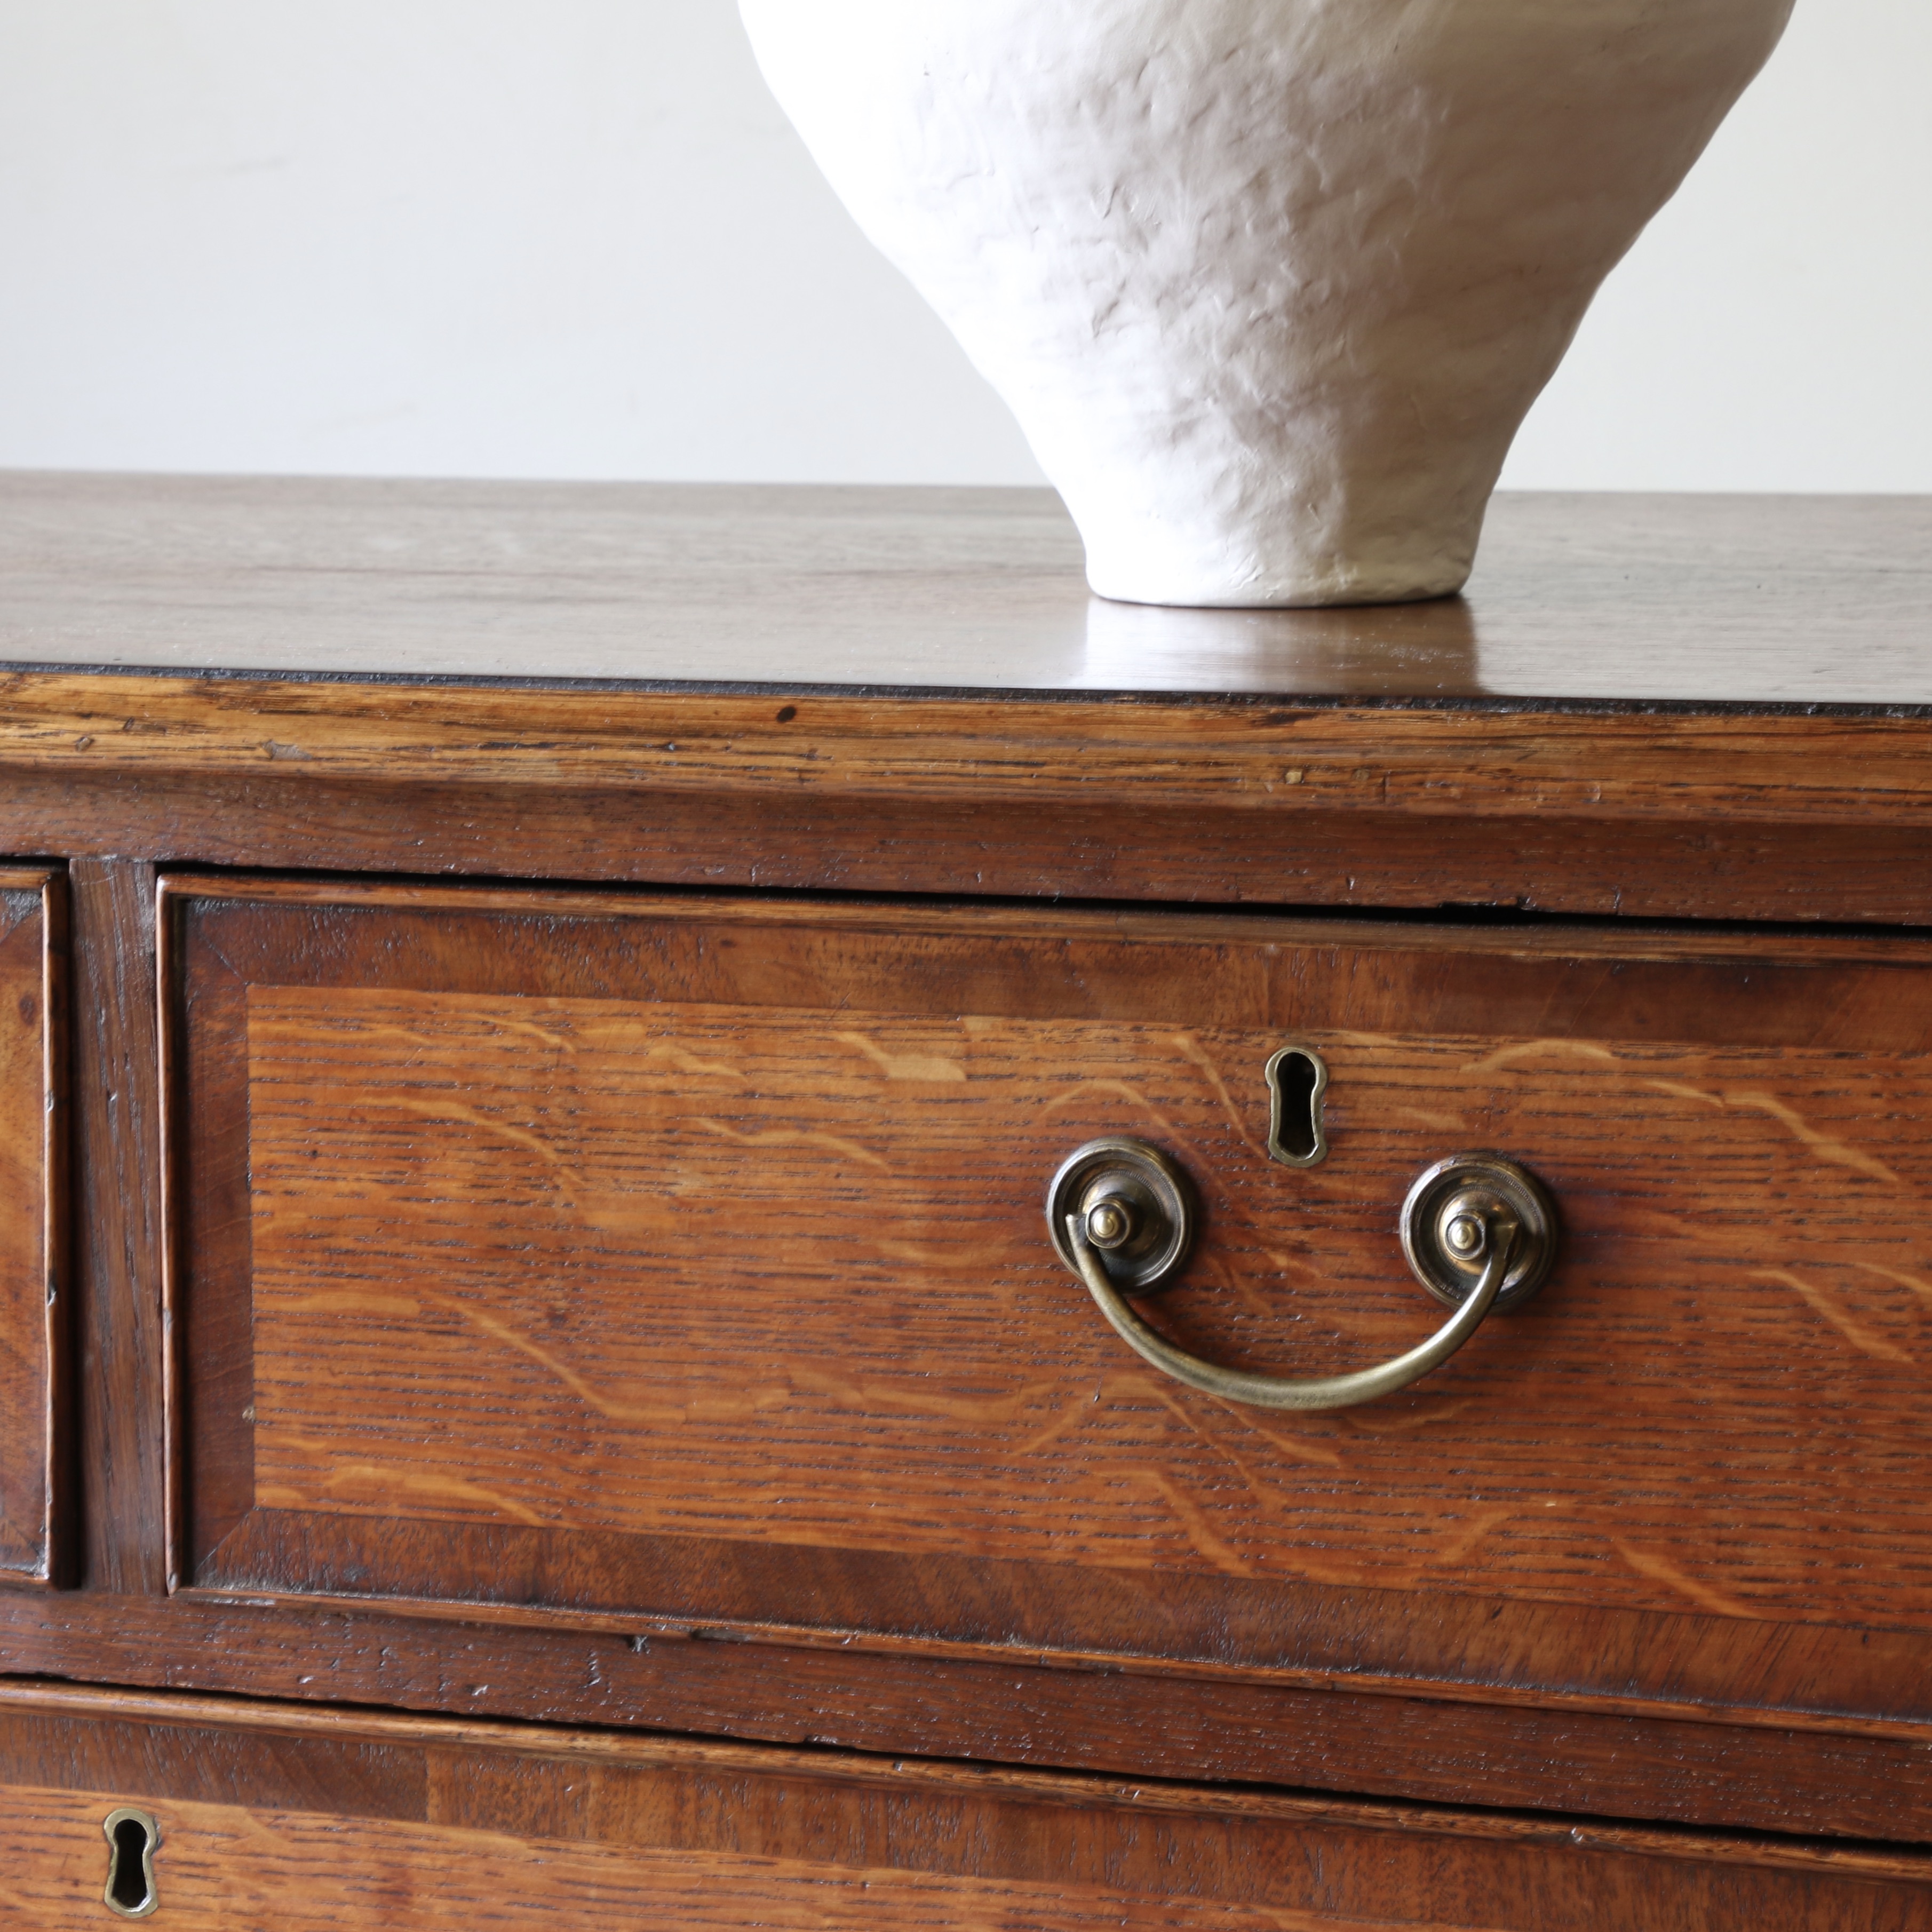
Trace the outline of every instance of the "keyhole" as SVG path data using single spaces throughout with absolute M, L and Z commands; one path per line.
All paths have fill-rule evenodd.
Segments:
M 1323 1099 L 1328 1082 L 1328 1070 L 1319 1054 L 1307 1046 L 1293 1045 L 1280 1048 L 1268 1061 L 1264 1073 L 1270 1090 L 1270 1156 L 1277 1161 L 1295 1167 L 1312 1167 L 1325 1160 L 1328 1150 L 1323 1120 Z
M 126 1807 L 110 1814 L 103 1826 L 111 1850 L 104 1901 L 112 1912 L 124 1918 L 142 1918 L 154 1913 L 158 1906 L 153 1868 L 153 1856 L 160 1841 L 158 1827 L 150 1814 Z

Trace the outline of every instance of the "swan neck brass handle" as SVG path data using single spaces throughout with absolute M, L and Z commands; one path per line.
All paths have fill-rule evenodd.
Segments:
M 1176 1380 L 1211 1395 L 1245 1405 L 1282 1410 L 1324 1411 L 1355 1406 L 1396 1392 L 1439 1366 L 1462 1346 L 1490 1315 L 1507 1277 L 1516 1249 L 1519 1231 L 1515 1222 L 1498 1217 L 1485 1224 L 1490 1258 L 1475 1289 L 1449 1322 L 1427 1340 L 1399 1358 L 1371 1368 L 1325 1378 L 1294 1379 L 1228 1369 L 1192 1355 L 1170 1342 L 1137 1315 L 1111 1282 L 1078 1214 L 1067 1216 L 1068 1236 L 1083 1280 L 1092 1298 L 1116 1333 L 1142 1358 Z
M 1138 1141 L 1117 1138 L 1090 1142 L 1064 1162 L 1048 1192 L 1048 1223 L 1061 1258 L 1080 1277 L 1111 1327 L 1143 1359 L 1181 1383 L 1231 1402 L 1278 1410 L 1325 1411 L 1354 1406 L 1394 1394 L 1440 1366 L 1465 1345 L 1491 1313 L 1519 1307 L 1540 1288 L 1553 1262 L 1556 1233 L 1554 1204 L 1539 1181 L 1518 1164 L 1489 1154 L 1462 1155 L 1437 1163 L 1418 1178 L 1402 1208 L 1402 1247 L 1419 1282 L 1456 1312 L 1432 1336 L 1390 1361 L 1341 1376 L 1302 1380 L 1227 1368 L 1193 1355 L 1172 1342 L 1129 1304 L 1171 1281 L 1186 1264 L 1196 1220 L 1192 1190 L 1184 1170 L 1159 1150 Z

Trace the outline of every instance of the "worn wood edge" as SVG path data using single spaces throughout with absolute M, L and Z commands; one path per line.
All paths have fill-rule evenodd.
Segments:
M 1923 1740 L 1870 1739 L 1444 1703 L 1418 1696 L 1372 1700 L 1348 1690 L 1256 1689 L 998 1665 L 779 1651 L 712 1642 L 641 1642 L 604 1634 L 490 1632 L 446 1624 L 415 1638 L 403 1619 L 243 1610 L 217 1611 L 160 1596 L 132 1600 L 0 1592 L 0 1676 L 18 1678 L 465 1717 L 574 1729 L 681 1735 L 788 1748 L 820 1748 L 1207 1785 L 1275 1787 L 1396 1804 L 1444 1804 L 1681 1827 L 1890 1844 L 1932 1840 L 1932 1800 Z M 472 1681 L 503 1672 L 508 1689 L 499 1695 Z
M 170 1595 L 178 1590 L 185 1565 L 186 1476 L 184 1454 L 183 1368 L 178 1359 L 181 1328 L 178 1318 L 182 1268 L 181 1245 L 185 1238 L 180 1214 L 182 1192 L 178 1166 L 185 1152 L 175 1126 L 184 1078 L 176 1018 L 179 938 L 169 878 L 157 877 L 154 898 L 159 1149 L 162 1352 L 162 1435 L 164 1466 L 163 1529 L 166 1588 Z
M 308 1593 L 184 1583 L 174 1593 L 181 1600 L 214 1609 L 386 1616 L 410 1622 L 674 1640 L 704 1640 L 771 1648 L 962 1662 L 1074 1675 L 1099 1675 L 1358 1694 L 1410 1702 L 1694 1723 L 1718 1727 L 1910 1742 L 1932 1751 L 1932 1720 L 1589 1692 L 1436 1676 L 1291 1666 L 1226 1665 L 1194 1658 L 1180 1664 L 1133 1653 L 1040 1648 L 925 1636 L 904 1636 L 855 1628 L 788 1625 L 722 1618 L 672 1617 L 658 1613 L 490 1604 L 470 1600 Z M 1404 1592 L 1373 1590 L 1348 1593 L 1402 1597 Z
M 650 1768 L 687 1767 L 868 1785 L 915 1785 L 1055 1804 L 1259 1820 L 1330 1820 L 1368 1829 L 1523 1844 L 1575 1846 L 1672 1859 L 1818 1871 L 1932 1885 L 1932 1852 L 1744 1834 L 1718 1834 L 1441 1806 L 1370 1803 L 1250 1786 L 1198 1786 L 1163 1780 L 964 1764 L 956 1761 L 716 1742 L 689 1737 L 416 1714 L 351 1706 L 321 1707 L 191 1693 L 163 1693 L 0 1678 L 0 1712 L 244 1730 L 290 1738 L 490 1750 L 549 1759 Z
M 196 1569 L 196 1519 L 191 1478 L 198 1449 L 193 1396 L 191 1280 L 194 1273 L 188 1258 L 196 1245 L 189 1162 L 196 1136 L 176 1129 L 184 1116 L 190 1085 L 190 973 L 184 927 L 187 909 L 196 896 L 172 888 L 170 874 L 160 873 L 154 881 L 156 1035 L 158 1061 L 163 1346 L 162 1364 L 164 1540 L 166 1594 L 179 1594 Z M 240 984 L 218 947 L 202 948 L 203 970 L 211 962 L 230 987 Z M 240 1104 L 245 1128 L 247 1109 L 244 1083 Z
M 679 691 L 634 692 L 76 673 L 0 671 L 0 770 L 202 775 L 269 766 L 292 783 L 322 779 L 758 794 L 854 794 L 938 800 L 1169 805 L 1294 816 L 1316 810 L 1402 815 L 1560 816 L 1860 824 L 1880 805 L 1897 821 L 1932 818 L 1932 730 L 1924 716 L 1824 716 L 1808 706 L 1780 712 L 1526 708 L 1516 700 L 1443 708 L 1256 700 L 843 694 L 776 685 L 750 694 Z
M 760 926 L 824 924 L 830 916 L 846 930 L 931 934 L 1023 929 L 1030 937 L 1091 937 L 1098 916 L 1109 936 L 1210 943 L 1231 940 L 1402 951 L 1643 961 L 1679 965 L 1700 962 L 1755 963 L 1771 956 L 1822 964 L 1870 962 L 1924 968 L 1926 941 L 1915 933 L 1816 932 L 1765 926 L 1704 932 L 1689 926 L 1622 930 L 1607 925 L 1556 923 L 1531 916 L 1478 925 L 1441 917 L 1396 921 L 1347 908 L 1329 914 L 1109 906 L 1103 911 L 1045 904 L 898 902 L 881 904 L 857 896 L 829 904 L 823 897 L 769 891 L 528 884 L 493 880 L 417 882 L 372 878 L 220 874 L 174 869 L 162 875 L 160 909 L 187 901 L 512 914 L 530 913 Z
M 160 1538 L 160 1373 L 163 1354 L 159 1295 L 157 1058 L 153 1032 L 153 865 L 146 860 L 112 855 L 70 860 L 67 873 L 74 920 L 71 970 L 75 997 L 100 1002 L 74 1034 L 76 1280 L 81 1331 L 74 1358 L 97 1378 L 76 1382 L 75 1442 L 85 1587 L 159 1593 L 165 1580 Z
M 166 866 L 416 876 L 614 886 L 1119 904 L 1342 910 L 1381 917 L 1566 918 L 1634 924 L 1639 919 L 1902 931 L 1932 928 L 1932 825 L 1769 824 L 1749 820 L 1549 819 L 1522 822 L 1500 843 L 1495 822 L 1478 816 L 1407 818 L 1316 812 L 1286 824 L 1199 809 L 970 803 L 801 793 L 781 802 L 770 796 L 335 781 L 290 786 L 272 770 L 184 778 L 12 772 L 0 785 L 0 847 L 59 844 L 71 860 L 135 854 Z
M 44 874 L 40 890 L 43 936 L 43 1078 L 47 1097 L 43 1148 L 44 1268 L 46 1284 L 45 1340 L 50 1390 L 45 1429 L 46 1583 L 55 1587 L 68 1580 L 74 1559 L 71 1528 L 74 1485 L 70 1479 L 74 1462 L 72 1336 L 75 1311 L 70 1234 L 78 1206 L 71 1192 L 72 1113 L 70 1090 L 69 933 L 65 874 Z
M 0 867 L 0 890 L 34 896 L 40 932 L 40 1066 L 42 1088 L 48 1103 L 43 1112 L 39 1210 L 44 1316 L 40 1345 L 47 1387 L 38 1450 L 41 1500 L 41 1554 L 38 1568 L 9 1568 L 0 1579 L 0 1586 L 37 1591 L 58 1587 L 64 1580 L 71 1486 L 68 1479 L 70 1461 L 69 1337 L 74 1300 L 68 1269 L 68 1234 L 70 1225 L 68 1155 L 70 1126 L 68 1088 L 67 924 L 64 873 L 56 868 Z

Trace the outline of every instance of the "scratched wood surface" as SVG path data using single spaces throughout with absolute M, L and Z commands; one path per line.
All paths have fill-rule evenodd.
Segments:
M 1699 721 L 1695 734 L 1648 716 L 1580 720 L 1448 714 L 1241 712 L 1108 703 L 1052 706 L 1052 734 L 999 704 L 972 706 L 950 736 L 929 700 L 610 698 L 405 690 L 38 678 L 0 681 L 0 845 L 64 852 L 74 863 L 194 865 L 722 887 L 1436 911 L 1444 908 L 1654 919 L 1932 926 L 1932 770 L 1922 730 L 1886 722 L 1792 717 L 1761 732 L 1730 719 Z M 737 752 L 790 712 L 800 729 L 782 757 Z M 903 742 L 888 771 L 870 772 L 868 720 Z M 1186 798 L 1169 804 L 1147 775 L 1158 765 Z M 722 756 L 685 759 L 692 738 L 713 740 Z M 623 752 L 606 764 L 594 742 L 608 730 Z
M 558 1629 L 490 1618 L 472 1609 L 435 1618 L 385 1605 L 320 1612 L 307 1603 L 40 1592 L 0 1592 L 0 1670 L 20 1676 L 498 1718 L 645 1735 L 655 1732 L 1184 1781 L 1233 1783 L 1857 1840 L 1932 1842 L 1932 1731 L 1922 1648 L 1894 1633 L 1834 1633 L 1695 1617 L 1667 1625 L 1556 1615 L 1527 1634 L 1481 1599 L 1402 1600 L 1396 1617 L 1379 1593 L 1342 1594 L 1310 1586 L 1271 1606 L 1284 1664 L 1268 1672 L 1070 1669 L 1039 1654 L 947 1655 L 839 1640 L 728 1642 L 716 1626 L 640 1634 L 608 1617 Z M 1702 1698 L 1737 1686 L 1754 1660 L 1767 1708 L 1726 1712 Z M 1618 1660 L 1618 1694 L 1578 1695 L 1575 1681 L 1604 1657 Z M 1917 1714 L 1880 1721 L 1830 1712 L 1832 1698 L 1853 1708 L 1904 1701 Z M 1848 1690 L 1847 1660 L 1863 1674 Z
M 476 1924 L 642 1924 L 686 1928 L 933 1928 L 933 1932 L 1084 1932 L 1084 1928 L 1232 1928 L 1251 1932 L 1360 1932 L 1391 1925 L 1511 1932 L 1678 1932 L 1748 1924 L 1790 1932 L 1904 1932 L 1932 1924 L 1932 1864 L 1921 1854 L 1313 1800 L 1291 1794 L 1117 1782 L 484 1724 L 23 1686 L 0 1689 L 0 1835 L 10 1924 L 50 1932 L 103 1922 L 106 1814 L 122 1804 L 148 1809 L 159 1826 L 157 1923 L 194 1928 L 272 1925 L 280 1932 Z
M 1932 986 L 1918 942 L 1491 933 L 1190 918 L 800 907 L 181 883 L 170 902 L 174 1208 L 181 1578 L 200 1588 L 476 1602 L 532 1616 L 626 1612 L 858 1631 L 909 1641 L 1034 1644 L 1264 1669 L 1281 1656 L 1279 1587 L 1312 1583 L 1374 1603 L 1489 1598 L 1522 1628 L 1538 1605 L 1650 1618 L 1649 1641 L 1699 1647 L 1670 1618 L 1926 1634 L 1932 1529 L 1921 1372 L 1932 1292 L 1920 1206 L 1932 1177 Z M 1474 1145 L 1522 1157 L 1554 1188 L 1566 1220 L 1563 1264 L 1541 1300 L 1401 1397 L 1328 1418 L 1256 1415 L 1166 1384 L 1121 1348 L 1046 1246 L 1041 1192 L 1066 1151 L 1103 1132 L 1141 1132 L 1177 1152 L 1202 1187 L 1208 1233 L 1188 1282 L 1160 1300 L 1160 1321 L 1196 1350 L 1246 1365 L 1324 1373 L 1398 1353 L 1439 1318 L 1401 1264 L 1393 1225 L 1410 1179 L 1432 1160 Z M 1262 1063 L 1284 1037 L 1313 1042 L 1330 1061 L 1330 1162 L 1301 1174 L 1267 1161 Z M 1581 1682 L 1614 1682 L 1626 1660 L 1574 1658 Z
M 71 1300 L 64 1279 L 63 1240 L 70 1210 L 63 1184 L 68 1120 L 64 1108 L 64 899 L 59 882 L 46 872 L 0 871 L 0 1197 L 5 1206 L 0 1215 L 0 1577 L 44 1583 L 54 1574 L 56 1520 L 64 1484 L 64 1363 Z

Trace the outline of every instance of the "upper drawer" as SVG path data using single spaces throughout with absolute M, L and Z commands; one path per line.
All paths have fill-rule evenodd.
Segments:
M 52 1573 L 63 1337 L 68 1318 L 59 1248 L 66 1218 L 62 1181 L 68 1124 L 59 1102 L 64 1076 L 64 902 L 61 878 L 43 870 L 0 869 L 0 1184 L 5 1201 L 0 1220 L 0 1578 L 45 1584 Z
M 212 1592 L 490 1604 L 498 1614 L 680 1619 L 1124 1656 L 1203 1667 L 1473 1678 L 1530 1667 L 1561 1688 L 1904 1714 L 1932 1696 L 1932 1432 L 1924 1382 L 1932 1299 L 1932 975 L 1916 943 L 1476 928 L 179 880 L 164 890 L 178 1583 Z M 1364 1407 L 1300 1416 L 1233 1405 L 1166 1378 L 1122 1345 L 1047 1240 L 1045 1190 L 1070 1149 L 1120 1133 L 1154 1142 L 1193 1178 L 1204 1224 L 1190 1270 L 1150 1318 L 1195 1354 L 1244 1368 L 1327 1375 L 1400 1354 L 1446 1319 L 1405 1266 L 1396 1220 L 1419 1172 L 1472 1147 L 1523 1162 L 1553 1193 L 1564 1235 L 1550 1285 L 1414 1387 Z M 1270 1159 L 1266 1063 L 1289 1040 L 1326 1060 L 1327 1161 L 1300 1168 Z

